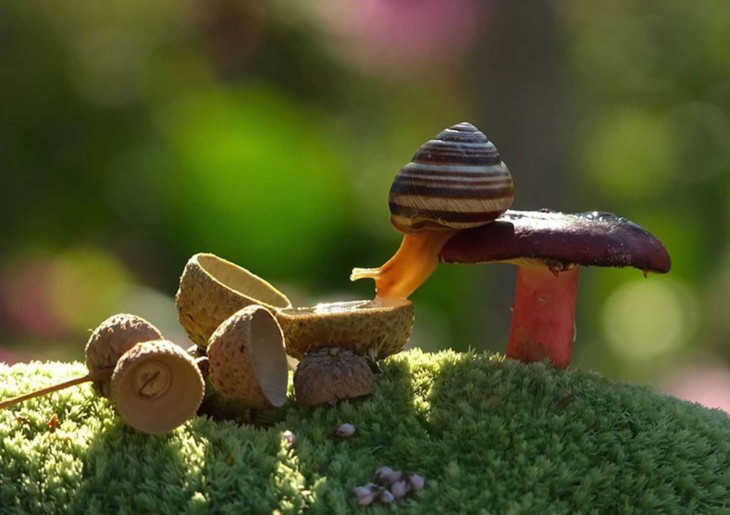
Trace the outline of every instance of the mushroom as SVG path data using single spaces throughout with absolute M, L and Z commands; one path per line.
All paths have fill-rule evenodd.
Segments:
M 371 277 L 376 283 L 376 298 L 384 303 L 396 299 L 408 298 L 431 274 L 437 266 L 439 253 L 445 242 L 460 230 L 490 223 L 511 206 L 514 195 L 512 177 L 493 143 L 480 131 L 470 123 L 462 122 L 443 131 L 419 148 L 410 162 L 399 171 L 390 189 L 389 200 L 392 226 L 404 235 L 397 253 L 381 267 L 369 269 L 354 268 L 350 277 L 353 281 Z
M 517 265 L 517 280 L 506 356 L 525 362 L 550 360 L 556 368 L 565 368 L 570 364 L 572 344 L 575 332 L 575 314 L 579 266 L 632 267 L 648 272 L 667 273 L 671 266 L 670 257 L 661 242 L 643 228 L 625 219 L 606 212 L 594 212 L 567 214 L 546 210 L 536 211 L 508 211 L 492 224 L 464 231 L 449 240 L 440 253 L 440 261 L 451 263 L 477 263 L 504 262 Z

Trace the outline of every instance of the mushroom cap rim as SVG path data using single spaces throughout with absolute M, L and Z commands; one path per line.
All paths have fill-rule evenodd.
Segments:
M 646 272 L 667 273 L 671 267 L 671 259 L 662 243 L 648 231 L 637 224 L 609 212 L 597 211 L 569 214 L 544 209 L 537 211 L 508 210 L 493 223 L 459 232 L 445 244 L 439 256 L 440 262 L 455 263 L 482 263 L 499 262 L 519 265 L 545 266 L 557 273 L 576 266 L 633 267 Z

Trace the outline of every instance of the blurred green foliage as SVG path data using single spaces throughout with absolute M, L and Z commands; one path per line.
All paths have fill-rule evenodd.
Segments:
M 723 2 L 537 2 L 534 7 L 477 1 L 404 3 L 388 0 L 295 6 L 287 2 L 153 1 L 109 5 L 77 1 L 9 3 L 0 8 L 0 214 L 5 221 L 0 237 L 0 339 L 23 357 L 80 356 L 85 333 L 113 311 L 136 311 L 173 332 L 175 314 L 171 303 L 184 262 L 196 251 L 213 251 L 276 283 L 297 302 L 371 296 L 372 285 L 347 282 L 352 266 L 377 266 L 394 253 L 400 238 L 388 224 L 387 194 L 391 179 L 421 143 L 446 126 L 466 119 L 475 122 L 498 146 L 515 179 L 518 209 L 608 210 L 636 221 L 663 240 L 674 259 L 671 275 L 643 278 L 639 272 L 588 269 L 582 272 L 575 364 L 625 378 L 660 380 L 687 362 L 730 362 L 730 328 L 724 302 L 730 292 L 730 252 L 728 247 L 730 168 L 730 13 Z M 414 341 L 425 348 L 502 349 L 507 332 L 514 269 L 503 265 L 488 267 L 442 267 L 414 297 L 418 319 Z M 413 18 L 423 26 L 408 30 Z

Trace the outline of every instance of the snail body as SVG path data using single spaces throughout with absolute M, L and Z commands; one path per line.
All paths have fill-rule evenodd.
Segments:
M 350 280 L 369 278 L 375 279 L 377 296 L 381 300 L 407 298 L 424 282 L 437 266 L 439 250 L 457 231 L 491 223 L 511 206 L 514 196 L 514 188 L 511 175 L 493 143 L 471 123 L 463 122 L 444 130 L 420 147 L 410 162 L 403 167 L 396 176 L 390 190 L 389 203 L 392 226 L 405 235 L 400 247 L 394 256 L 381 267 L 373 269 L 354 268 Z

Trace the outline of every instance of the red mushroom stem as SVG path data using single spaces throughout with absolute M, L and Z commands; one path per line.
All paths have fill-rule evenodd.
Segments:
M 542 265 L 523 264 L 518 267 L 517 279 L 509 337 L 506 356 L 524 362 L 550 360 L 556 368 L 566 368 L 570 365 L 572 344 L 575 336 L 575 315 L 579 267 L 575 266 L 566 270 L 556 271 Z

